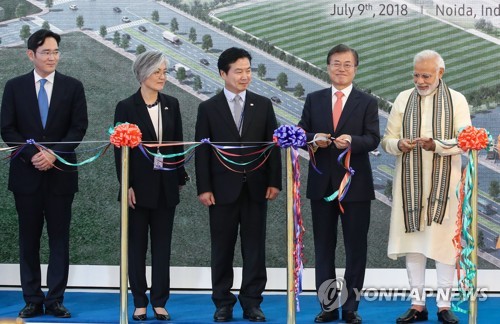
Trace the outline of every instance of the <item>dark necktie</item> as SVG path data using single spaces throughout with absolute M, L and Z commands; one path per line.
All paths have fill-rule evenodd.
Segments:
M 46 79 L 41 79 L 40 82 L 40 87 L 38 95 L 38 101 L 41 119 L 43 127 L 45 128 L 48 112 L 48 97 L 46 92 L 44 86 L 47 81 Z

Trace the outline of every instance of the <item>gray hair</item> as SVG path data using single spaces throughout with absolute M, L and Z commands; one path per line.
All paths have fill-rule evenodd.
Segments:
M 159 69 L 163 62 L 168 69 L 169 62 L 166 56 L 162 52 L 158 51 L 146 51 L 137 56 L 132 66 L 133 72 L 136 78 L 140 83 L 147 79 L 152 74 Z
M 444 71 L 445 69 L 445 64 L 443 59 L 440 54 L 433 50 L 423 50 L 415 55 L 413 62 L 414 66 L 417 62 L 424 60 L 434 59 L 435 60 L 438 67 L 438 69 L 442 67 Z

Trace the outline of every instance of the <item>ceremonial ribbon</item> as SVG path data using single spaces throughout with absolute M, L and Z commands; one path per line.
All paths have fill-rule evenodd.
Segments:
M 325 201 L 330 202 L 334 200 L 334 199 L 338 197 L 339 207 L 342 213 L 344 213 L 343 207 L 341 203 L 348 191 L 351 181 L 351 179 L 355 172 L 350 166 L 351 146 L 349 145 L 339 156 L 337 160 L 338 164 L 340 164 L 346 171 L 344 176 L 340 184 L 339 189 L 329 196 L 324 198 Z M 346 157 L 343 163 L 342 162 L 344 156 Z
M 302 291 L 303 259 L 303 237 L 305 230 L 303 225 L 303 221 L 301 213 L 300 194 L 300 169 L 298 148 L 302 147 L 307 145 L 305 131 L 297 126 L 283 125 L 275 130 L 273 137 L 278 146 L 284 148 L 292 147 L 290 151 L 291 157 L 293 178 L 292 191 L 292 196 L 294 231 L 294 245 L 293 249 L 294 269 L 294 288 L 297 311 L 300 311 L 299 295 Z
M 456 224 L 457 226 L 453 240 L 457 255 L 457 269 L 458 285 L 460 300 L 457 304 L 452 304 L 452 310 L 463 313 L 467 313 L 467 311 L 458 306 L 477 292 L 473 280 L 477 274 L 477 266 L 472 260 L 471 256 L 474 250 L 475 244 L 475 239 L 471 233 L 471 227 L 474 215 L 471 203 L 474 189 L 473 185 L 475 181 L 477 167 L 472 156 L 472 150 L 491 149 L 492 138 L 488 131 L 482 128 L 476 128 L 472 126 L 467 126 L 459 131 L 457 145 L 464 151 L 468 151 L 468 161 L 461 178 L 457 191 L 457 195 L 459 201 Z

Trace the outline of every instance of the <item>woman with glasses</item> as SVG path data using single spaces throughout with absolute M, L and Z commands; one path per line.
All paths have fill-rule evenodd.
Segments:
M 179 191 L 186 181 L 187 176 L 183 167 L 178 167 L 163 162 L 177 162 L 164 156 L 183 152 L 183 145 L 149 148 L 150 153 L 160 153 L 160 155 L 145 154 L 138 147 L 131 149 L 129 167 L 129 184 L 128 195 L 129 217 L 128 255 L 129 259 L 129 279 L 135 307 L 133 320 L 142 321 L 147 319 L 147 306 L 150 302 L 153 308 L 154 317 L 158 320 L 170 320 L 170 316 L 165 307 L 170 291 L 170 279 L 169 272 L 173 223 L 176 206 L 180 202 Z M 138 91 L 126 99 L 119 102 L 116 108 L 114 120 L 115 124 L 127 122 L 138 126 L 141 130 L 143 143 L 158 144 L 175 141 L 183 142 L 182 124 L 178 99 L 161 92 L 166 82 L 168 59 L 159 51 L 148 51 L 139 55 L 133 63 L 133 72 L 140 85 Z M 152 270 L 150 300 L 147 296 L 146 265 L 146 255 L 148 247 L 148 233 L 151 240 L 151 262 Z M 115 149 L 116 168 L 120 179 L 121 173 L 121 155 L 119 149 Z

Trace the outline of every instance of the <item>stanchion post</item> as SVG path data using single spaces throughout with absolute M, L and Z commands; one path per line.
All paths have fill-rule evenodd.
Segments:
M 287 324 L 295 324 L 296 310 L 295 282 L 294 275 L 295 270 L 294 251 L 294 226 L 293 203 L 293 181 L 292 158 L 291 156 L 292 152 L 290 147 L 286 149 L 287 188 Z
M 476 290 L 476 291 L 471 292 L 469 303 L 469 317 L 468 324 L 476 324 L 477 317 L 477 276 L 478 274 L 477 269 L 478 261 L 477 257 L 478 239 L 478 226 L 477 228 L 478 221 L 477 217 L 478 217 L 477 207 L 478 201 L 478 181 L 477 179 L 478 151 L 473 149 L 472 154 L 473 163 L 474 167 L 473 176 L 471 204 L 472 211 L 471 234 L 473 238 L 474 242 L 474 246 L 471 255 L 471 262 L 475 265 L 476 269 L 476 275 L 472 279 L 472 285 Z
M 129 146 L 122 146 L 121 151 L 121 155 L 122 159 L 121 164 L 121 198 L 120 202 L 121 214 L 121 246 L 120 269 L 120 324 L 128 324 L 128 307 L 127 303 L 128 293 L 128 201 L 129 171 Z

